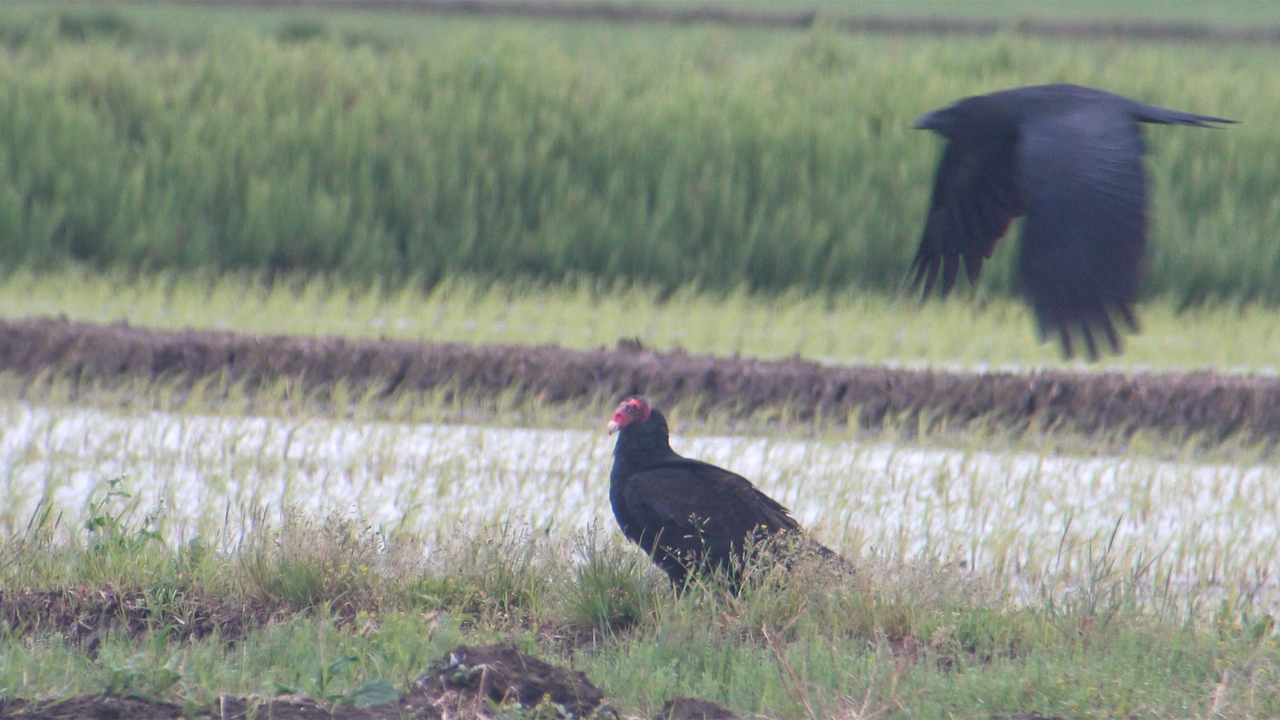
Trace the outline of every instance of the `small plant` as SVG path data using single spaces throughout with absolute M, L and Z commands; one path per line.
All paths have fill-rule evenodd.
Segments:
M 78 576 L 96 583 L 120 584 L 141 573 L 151 574 L 163 569 L 163 536 L 156 527 L 162 515 L 161 508 L 152 508 L 138 522 L 132 520 L 138 504 L 133 495 L 124 489 L 124 476 L 106 479 L 106 491 L 99 497 L 89 499 L 86 510 L 87 518 L 83 525 L 86 537 L 82 549 L 70 556 Z
M 1121 559 L 1116 545 L 1116 538 L 1123 518 L 1121 518 L 1104 541 L 1094 538 L 1088 541 L 1082 557 L 1083 571 L 1071 574 L 1063 589 L 1056 590 L 1047 582 L 1042 582 L 1041 590 L 1046 614 L 1061 631 L 1072 637 L 1080 637 L 1086 640 L 1104 629 L 1123 611 L 1136 609 L 1138 602 L 1137 590 L 1150 572 L 1155 560 L 1144 560 L 1140 553 L 1127 573 L 1116 568 Z M 1065 523 L 1058 555 L 1060 559 L 1071 522 Z
M 97 663 L 103 693 L 108 695 L 127 696 L 139 696 L 154 700 L 165 697 L 174 686 L 183 679 L 183 674 L 177 670 L 178 656 L 174 657 L 162 665 L 156 666 L 152 660 L 153 656 L 139 653 L 120 660 L 105 660 L 100 658 Z
M 353 655 L 345 655 L 318 668 L 312 678 L 302 688 L 276 683 L 276 693 L 282 695 L 304 693 L 320 704 L 330 708 L 343 707 L 366 707 L 399 701 L 400 695 L 396 689 L 383 679 L 373 679 L 345 692 L 335 691 L 333 685 L 345 669 L 357 662 L 359 658 Z
M 594 629 L 606 635 L 630 628 L 651 615 L 660 594 L 652 576 L 648 571 L 649 559 L 636 549 L 601 539 L 600 525 L 593 523 L 586 531 L 575 536 L 573 580 L 567 589 L 566 605 L 570 616 L 576 624 Z
M 550 584 L 552 569 L 544 565 L 549 559 L 548 550 L 537 534 L 527 529 L 518 530 L 505 525 L 485 528 L 471 537 L 458 539 L 433 553 L 436 560 L 422 576 L 405 587 L 408 603 L 433 609 L 449 609 L 479 618 L 510 617 L 528 617 L 542 611 L 544 594 Z M 442 572 L 441 564 L 448 569 Z
M 99 498 L 88 502 L 88 518 L 85 523 L 85 529 L 89 532 L 88 547 L 93 552 L 104 553 L 114 551 L 126 553 L 136 551 L 149 542 L 162 540 L 160 533 L 150 528 L 159 515 L 159 510 L 150 511 L 138 528 L 130 529 L 126 521 L 135 508 L 132 494 L 123 489 L 124 476 L 106 479 L 106 492 Z M 113 513 L 110 506 L 116 501 L 124 501 Z
M 315 608 L 324 605 L 334 606 L 345 603 L 366 604 L 373 602 L 380 595 L 376 575 L 382 544 L 380 536 L 371 528 L 362 528 L 352 520 L 333 514 L 319 521 L 308 519 L 295 512 L 287 512 L 282 527 L 273 531 L 261 516 L 256 524 L 259 529 L 248 538 L 240 554 L 240 564 L 256 595 L 267 603 L 297 609 Z

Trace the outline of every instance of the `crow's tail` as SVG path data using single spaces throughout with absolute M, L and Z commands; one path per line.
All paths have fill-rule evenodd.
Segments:
M 1239 121 L 1215 117 L 1183 112 L 1135 102 L 1134 117 L 1141 122 L 1161 124 L 1177 124 L 1201 127 L 1214 127 L 1213 123 L 1235 124 Z

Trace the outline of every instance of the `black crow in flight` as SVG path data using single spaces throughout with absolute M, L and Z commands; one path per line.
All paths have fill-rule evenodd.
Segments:
M 972 283 L 1015 217 L 1025 216 L 1018 265 L 1018 283 L 1037 316 L 1042 340 L 1056 331 L 1066 357 L 1073 356 L 1072 335 L 1082 336 L 1090 360 L 1097 360 L 1094 331 L 1102 331 L 1114 352 L 1121 344 L 1111 317 L 1116 312 L 1134 333 L 1138 330 L 1132 306 L 1136 302 L 1147 232 L 1145 180 L 1140 122 L 1203 126 L 1234 121 L 1161 108 L 1095 89 L 1065 84 L 1012 89 L 968 98 L 919 118 L 913 127 L 936 131 L 948 141 L 937 170 L 931 203 L 920 245 L 912 265 L 913 283 L 927 297 L 941 269 L 943 297 L 953 288 L 961 259 Z

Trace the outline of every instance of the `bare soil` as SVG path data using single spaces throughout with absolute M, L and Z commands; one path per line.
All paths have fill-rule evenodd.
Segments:
M 708 23 L 738 26 L 793 28 L 809 28 L 818 19 L 818 11 L 804 8 L 790 11 L 758 11 L 709 2 L 698 5 L 639 1 L 615 2 L 608 0 L 551 1 L 545 0 L 152 0 L 170 4 L 193 5 L 240 6 L 256 8 L 329 8 L 477 16 L 504 16 L 536 19 L 679 24 Z M 993 35 L 1003 32 L 1049 37 L 1155 40 L 1197 42 L 1280 43 L 1280 27 L 1268 26 L 1225 27 L 1201 22 L 1104 21 L 1039 19 L 1031 17 L 1009 19 L 924 17 L 883 15 L 847 16 L 822 13 L 823 24 L 849 31 L 921 35 Z
M 803 421 L 853 422 L 868 430 L 892 424 L 905 431 L 985 427 L 1015 431 L 1068 431 L 1089 437 L 1124 438 L 1143 430 L 1212 445 L 1234 437 L 1273 446 L 1280 437 L 1280 379 L 1210 373 L 1077 373 L 1057 371 L 971 373 L 862 366 L 825 366 L 796 357 L 773 361 L 652 352 L 629 340 L 610 350 L 579 351 L 550 347 L 443 344 L 322 337 L 259 336 L 209 331 L 159 331 L 120 324 L 104 326 L 49 319 L 0 320 L 0 371 L 29 381 L 33 388 L 53 377 L 70 378 L 73 387 L 122 380 L 166 383 L 179 388 L 210 380 L 252 390 L 285 379 L 318 394 L 340 383 L 355 393 L 387 397 L 433 390 L 481 398 L 513 393 L 520 398 L 555 404 L 647 394 L 659 406 L 685 400 L 701 413 L 726 412 L 735 417 L 786 415 Z
M 251 597 L 235 599 L 189 595 L 181 591 L 168 592 L 162 601 L 154 595 L 141 591 L 80 587 L 55 590 L 0 590 L 0 620 L 11 634 L 54 633 L 61 635 L 65 641 L 93 657 L 103 635 L 114 630 L 134 636 L 163 628 L 172 640 L 200 639 L 216 633 L 227 642 L 232 643 L 280 614 L 280 609 L 274 609 Z
M 577 718 L 589 716 L 599 707 L 604 697 L 603 692 L 589 681 L 584 673 L 555 666 L 521 652 L 512 644 L 497 644 L 483 647 L 460 646 L 435 663 L 414 685 L 416 690 L 434 699 L 432 706 L 452 716 L 483 717 L 488 700 L 499 705 L 514 702 L 530 709 L 543 703 L 554 703 L 566 715 Z
M 167 720 L 184 717 L 181 707 L 170 703 L 154 702 L 139 698 L 91 695 L 50 702 L 42 702 L 19 700 L 8 702 L 0 702 L 0 718 L 23 718 L 27 720 Z
M 406 697 L 397 703 L 368 707 L 350 707 L 339 705 L 323 705 L 307 698 L 293 696 L 269 699 L 223 697 L 208 707 L 186 707 L 172 703 L 141 698 L 104 695 L 88 695 L 63 700 L 49 701 L 16 700 L 8 703 L 0 702 L 0 718 L 21 718 L 25 720 L 174 720 L 178 719 L 245 720 L 252 718 L 270 718 L 274 720 L 416 720 L 441 720 L 441 714 L 429 705 L 426 697 Z

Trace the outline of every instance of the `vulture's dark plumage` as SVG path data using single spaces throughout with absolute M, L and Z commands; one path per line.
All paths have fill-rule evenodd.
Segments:
M 746 478 L 705 462 L 682 457 L 671 449 L 666 418 L 643 397 L 635 396 L 622 402 L 607 426 L 610 433 L 618 432 L 611 475 L 610 494 L 611 506 L 624 535 L 644 549 L 677 587 L 683 587 L 690 573 L 705 569 L 721 569 L 736 583 L 746 549 L 763 539 L 784 532 L 800 533 L 800 528 L 787 509 L 760 491 Z M 823 556 L 834 557 L 833 552 L 811 541 L 808 545 Z
M 954 286 L 961 260 L 972 283 L 1013 219 L 1025 215 L 1018 265 L 1018 281 L 1038 320 L 1042 338 L 1056 332 L 1067 357 L 1073 355 L 1072 337 L 1080 336 L 1091 359 L 1098 357 L 1094 333 L 1102 332 L 1114 352 L 1121 346 L 1111 315 L 1117 313 L 1134 332 L 1137 328 L 1132 306 L 1136 302 L 1147 233 L 1145 179 L 1142 161 L 1144 146 L 1138 123 L 1178 124 L 1204 127 L 1234 121 L 1155 107 L 1095 89 L 1063 84 L 1014 89 L 967 98 L 918 118 L 915 128 L 934 130 L 948 140 L 938 168 L 922 241 L 913 263 L 914 283 L 927 296 L 941 273 L 943 296 Z

